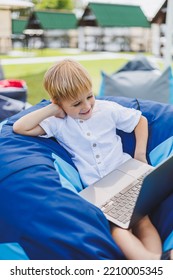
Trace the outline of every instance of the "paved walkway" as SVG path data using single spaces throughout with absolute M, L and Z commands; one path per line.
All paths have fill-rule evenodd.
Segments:
M 110 52 L 102 52 L 98 53 L 95 53 L 83 55 L 78 55 L 68 56 L 70 55 L 63 56 L 43 57 L 29 57 L 21 58 L 5 59 L 1 59 L 1 64 L 4 65 L 9 65 L 28 64 L 33 64 L 55 62 L 61 60 L 65 58 L 72 58 L 76 60 L 82 61 L 93 60 L 101 60 L 105 59 L 106 60 L 110 59 L 124 58 L 128 60 L 130 60 L 134 58 L 135 56 L 136 55 L 132 54 L 114 53 Z M 148 56 L 149 60 L 150 60 L 157 63 L 157 62 L 161 61 L 162 62 L 164 61 L 160 58 L 156 58 L 152 56 Z

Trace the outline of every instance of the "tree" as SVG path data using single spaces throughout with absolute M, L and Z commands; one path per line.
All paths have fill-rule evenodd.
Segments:
M 61 10 L 59 9 L 71 10 L 75 7 L 74 6 L 73 0 L 33 0 L 32 2 L 34 3 L 36 8 L 39 9 L 56 9 Z

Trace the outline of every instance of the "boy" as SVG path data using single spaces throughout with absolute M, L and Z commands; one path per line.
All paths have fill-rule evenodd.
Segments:
M 103 177 L 131 157 L 122 151 L 122 146 L 121 139 L 116 133 L 116 128 L 129 132 L 134 131 L 136 139 L 136 144 L 134 156 L 137 159 L 146 162 L 146 150 L 148 135 L 148 129 L 146 117 L 141 116 L 141 112 L 133 109 L 123 107 L 113 102 L 101 100 L 96 100 L 92 92 L 92 84 L 91 79 L 87 71 L 78 62 L 68 59 L 59 62 L 51 67 L 44 76 L 44 86 L 51 98 L 52 103 L 45 107 L 24 116 L 15 123 L 13 127 L 14 132 L 19 133 L 24 135 L 37 136 L 55 137 L 60 144 L 72 155 L 72 159 L 78 170 L 84 185 L 86 186 L 91 184 Z M 131 231 L 125 230 L 111 225 L 112 236 L 125 255 L 127 259 L 160 259 L 162 251 L 160 237 L 148 217 L 144 217 Z

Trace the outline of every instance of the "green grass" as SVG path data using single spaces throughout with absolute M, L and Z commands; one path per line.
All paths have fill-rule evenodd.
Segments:
M 44 98 L 48 99 L 48 96 L 44 89 L 42 85 L 43 81 L 43 77 L 45 72 L 51 64 L 28 64 L 24 65 L 6 65 L 2 68 L 4 68 L 5 77 L 8 79 L 20 79 L 25 80 L 25 81 L 27 85 L 28 98 L 28 102 L 34 105 Z
M 46 71 L 53 63 L 40 63 L 36 64 L 32 64 L 4 65 L 3 67 L 6 79 L 20 79 L 25 80 L 27 85 L 28 91 L 28 102 L 34 105 L 39 102 L 43 99 L 49 99 L 48 95 L 43 87 L 43 77 Z M 112 73 L 118 69 L 128 61 L 125 59 L 117 59 L 107 60 L 104 59 L 100 60 L 94 60 L 80 61 L 83 66 L 88 70 L 92 78 L 93 82 L 93 92 L 96 96 L 99 91 L 101 80 L 101 71 L 105 71 L 108 75 Z M 25 50 L 19 49 L 21 50 L 15 50 L 15 57 L 13 52 L 8 56 L 0 56 L 0 59 L 12 58 L 21 57 L 42 57 L 44 62 L 44 57 L 59 56 L 64 56 L 83 55 L 93 53 L 91 52 L 81 52 L 76 49 L 54 49 L 32 50 Z
M 18 65 L 4 65 L 3 67 L 6 79 L 20 79 L 25 80 L 28 88 L 28 102 L 34 105 L 40 101 L 40 100 L 49 98 L 46 92 L 43 87 L 43 78 L 44 74 L 48 68 L 53 64 L 51 63 L 47 63 L 43 64 L 30 64 L 22 65 L 24 64 Z M 127 61 L 124 59 L 114 59 L 110 60 L 99 60 L 85 61 L 81 61 L 81 63 L 89 72 L 92 78 L 93 82 L 93 91 L 96 96 L 98 94 L 101 80 L 101 76 L 100 72 L 102 70 L 109 74 L 113 72 L 123 65 Z

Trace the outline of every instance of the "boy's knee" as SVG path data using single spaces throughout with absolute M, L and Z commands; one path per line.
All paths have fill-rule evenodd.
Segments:
M 139 221 L 135 227 L 135 228 L 142 229 L 144 226 L 145 230 L 148 226 L 149 227 L 153 226 L 148 216 L 143 217 L 140 221 Z

